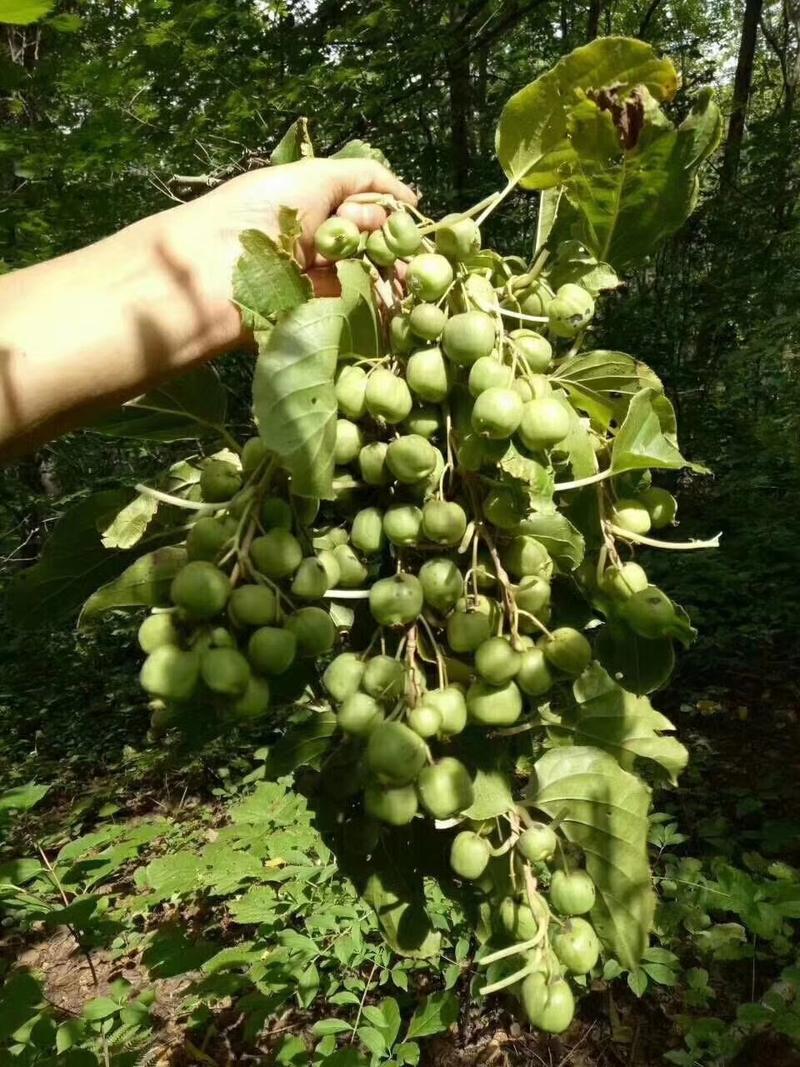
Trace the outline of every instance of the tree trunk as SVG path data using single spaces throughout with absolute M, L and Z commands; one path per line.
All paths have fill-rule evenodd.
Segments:
M 454 200 L 462 204 L 467 190 L 471 164 L 470 127 L 471 101 L 470 50 L 467 38 L 460 37 L 453 41 L 445 57 L 447 70 L 449 101 L 451 141 L 451 170 Z M 454 3 L 451 9 L 451 25 L 456 23 L 456 6 Z
M 592 41 L 599 35 L 599 25 L 603 7 L 602 0 L 589 0 L 589 5 L 587 22 L 586 39 L 587 43 Z
M 752 86 L 753 69 L 759 22 L 762 12 L 763 0 L 746 0 L 743 18 L 736 72 L 734 82 L 731 112 L 725 146 L 722 173 L 723 182 L 732 184 L 736 181 L 746 120 L 748 103 Z

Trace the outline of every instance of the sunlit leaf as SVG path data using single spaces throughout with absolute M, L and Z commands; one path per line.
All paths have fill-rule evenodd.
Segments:
M 296 260 L 266 234 L 253 228 L 242 232 L 238 237 L 244 251 L 237 261 L 233 277 L 234 299 L 240 308 L 244 326 L 257 331 L 270 327 L 270 320 L 281 313 L 299 306 L 311 297 L 313 290 L 308 276 L 302 273 Z
M 308 128 L 308 120 L 304 117 L 300 117 L 293 122 L 271 153 L 269 162 L 273 165 L 280 165 L 294 162 L 315 156 Z
M 165 546 L 139 558 L 116 579 L 97 590 L 84 604 L 79 621 L 80 625 L 112 608 L 141 606 L 156 607 L 169 605 L 169 591 L 173 578 L 187 561 L 186 550 L 183 546 Z

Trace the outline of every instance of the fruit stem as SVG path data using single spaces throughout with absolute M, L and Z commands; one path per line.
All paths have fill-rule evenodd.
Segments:
M 548 637 L 552 637 L 552 633 L 536 616 L 529 612 L 522 609 L 517 609 L 518 615 L 528 618 Z
M 718 548 L 720 539 L 721 533 L 706 541 L 667 542 L 628 531 L 610 522 L 606 522 L 607 528 L 615 537 L 634 543 L 668 550 L 685 551 Z
M 368 599 L 370 594 L 368 590 L 362 590 L 340 589 L 336 588 L 327 590 L 323 595 L 324 598 L 339 599 Z
M 601 471 L 594 475 L 584 478 L 571 481 L 554 483 L 553 488 L 554 491 L 564 491 L 577 489 L 597 483 L 608 479 L 614 476 L 614 472 L 610 467 L 605 470 Z
M 494 195 L 476 220 L 476 225 L 480 226 L 488 217 L 517 186 L 519 178 L 514 178 L 509 180 L 505 187 L 498 193 Z
M 498 310 L 500 315 L 505 317 L 512 318 L 522 321 L 532 322 L 537 324 L 546 323 L 550 320 L 545 316 L 534 316 L 520 312 L 516 312 L 510 309 L 499 308 Z
M 446 667 L 442 654 L 441 649 L 429 624 L 424 615 L 420 615 L 419 620 L 423 625 L 430 641 L 432 645 L 437 664 L 437 668 L 440 688 L 444 688 L 448 683 Z
M 181 508 L 207 514 L 224 509 L 232 504 L 232 500 L 224 502 L 211 504 L 202 502 L 192 501 L 153 488 L 142 483 L 138 483 L 134 487 L 136 491 L 145 496 L 150 497 L 164 503 Z
M 426 225 L 419 228 L 419 231 L 423 236 L 428 234 L 433 233 L 443 225 L 451 225 L 464 219 L 470 218 L 497 202 L 498 204 L 505 194 L 503 191 L 496 191 L 468 209 L 451 218 L 445 223 L 441 220 Z M 478 219 L 478 224 L 483 220 Z
M 505 977 L 480 989 L 479 994 L 483 996 L 499 991 L 522 980 L 530 974 L 538 970 L 539 966 L 538 960 L 527 963 L 524 967 Z
M 500 949 L 476 961 L 477 965 L 482 967 L 509 957 L 529 950 L 536 947 L 540 940 L 538 931 L 533 939 Z

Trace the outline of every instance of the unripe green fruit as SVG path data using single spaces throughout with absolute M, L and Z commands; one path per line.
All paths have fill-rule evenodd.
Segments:
M 366 737 L 384 720 L 384 713 L 377 701 L 371 696 L 362 692 L 353 692 L 344 699 L 337 715 L 337 722 L 341 730 L 351 736 Z
M 473 802 L 474 793 L 472 780 L 466 767 L 458 760 L 451 757 L 444 757 L 431 766 L 423 768 L 417 781 L 417 789 L 422 806 L 436 819 L 446 819 L 469 808 Z
M 340 576 L 338 583 L 339 587 L 345 589 L 359 588 L 366 581 L 368 574 L 367 568 L 349 545 L 337 545 L 333 550 L 333 554 L 339 569 Z
M 497 578 L 495 566 L 488 552 L 484 550 L 480 550 L 477 565 L 473 572 L 473 576 L 479 589 L 484 591 L 493 589 L 497 583 Z
M 231 594 L 228 605 L 228 609 L 231 620 L 239 626 L 250 626 L 257 627 L 270 625 L 276 621 L 278 605 L 275 593 L 267 587 L 253 584 L 245 584 L 234 589 Z
M 207 636 L 207 643 L 206 647 L 238 648 L 236 639 L 230 630 L 222 626 L 216 626 L 211 629 Z M 200 643 L 199 641 L 196 647 L 199 647 Z
M 437 405 L 425 403 L 415 406 L 404 423 L 404 427 L 411 433 L 421 436 L 429 441 L 443 428 L 441 410 Z
M 320 507 L 320 502 L 318 498 L 313 497 L 290 495 L 290 504 L 294 511 L 297 523 L 302 526 L 308 526 L 312 524 L 317 517 Z
M 371 231 L 366 240 L 365 250 L 367 255 L 372 262 L 378 266 L 388 267 L 393 265 L 397 259 L 397 255 L 392 251 L 387 242 L 385 234 L 382 229 Z
M 555 853 L 557 846 L 557 837 L 552 828 L 542 823 L 535 823 L 523 831 L 516 843 L 517 851 L 527 860 L 531 862 L 543 862 L 549 860 Z
M 515 900 L 512 919 L 513 925 L 510 931 L 516 941 L 521 942 L 528 941 L 535 937 L 538 932 L 539 925 L 531 908 L 527 903 L 517 903 Z
M 632 594 L 623 605 L 620 613 L 633 631 L 641 637 L 655 639 L 672 635 L 676 621 L 676 611 L 673 603 L 657 586 L 648 586 L 643 590 Z
M 438 448 L 432 446 L 434 451 L 434 466 L 431 472 L 423 478 L 407 486 L 408 493 L 417 501 L 423 502 L 438 491 L 445 465 L 444 457 Z
M 475 667 L 482 679 L 494 686 L 501 686 L 512 680 L 518 672 L 521 662 L 521 654 L 515 650 L 506 638 L 497 636 L 490 638 L 479 646 L 475 653 Z
M 440 733 L 442 737 L 450 737 L 461 733 L 466 726 L 467 718 L 467 710 L 465 696 L 463 690 L 455 685 L 450 685 L 443 688 L 428 692 L 425 697 L 425 703 L 437 709 L 441 715 Z
M 382 229 L 387 246 L 399 257 L 405 258 L 414 255 L 422 243 L 422 237 L 417 226 L 411 216 L 404 209 L 391 213 Z
M 363 444 L 362 434 L 359 425 L 347 419 L 338 419 L 336 423 L 336 433 L 334 447 L 334 460 L 337 465 L 345 465 L 354 461 L 358 456 Z
M 556 956 L 569 973 L 579 975 L 589 973 L 597 963 L 600 951 L 600 944 L 594 929 L 586 920 L 576 917 L 568 920 L 552 937 L 552 943 Z
M 391 721 L 379 724 L 371 733 L 367 745 L 365 760 L 370 771 L 386 784 L 394 786 L 406 785 L 415 780 L 427 760 L 427 749 L 422 739 L 407 726 L 398 722 Z
M 236 718 L 242 721 L 253 721 L 261 718 L 268 712 L 270 701 L 270 691 L 268 683 L 262 678 L 251 675 L 244 691 L 232 705 L 232 710 Z
M 410 328 L 415 335 L 425 340 L 436 341 L 441 335 L 447 320 L 447 313 L 436 304 L 428 303 L 421 303 L 412 309 L 409 318 Z
M 482 437 L 474 433 L 469 433 L 463 438 L 458 454 L 459 464 L 468 471 L 477 471 L 484 467 L 495 466 L 503 457 L 508 450 L 509 444 L 508 439 L 496 440 Z
M 481 237 L 479 227 L 472 218 L 459 218 L 457 214 L 444 216 L 435 232 L 435 241 L 437 252 L 456 262 L 460 262 L 470 258 L 480 250 L 481 244 Z
M 553 569 L 553 562 L 546 548 L 533 537 L 521 535 L 513 539 L 503 554 L 503 562 L 508 571 L 515 577 L 520 578 L 532 575 L 539 575 L 543 577 L 550 577 Z
M 199 677 L 200 663 L 200 656 L 195 651 L 182 651 L 172 645 L 161 645 L 148 655 L 141 669 L 139 678 L 142 688 L 151 695 L 165 700 L 181 702 L 189 699 L 194 691 Z
M 405 685 L 406 671 L 403 663 L 387 655 L 379 655 L 367 660 L 362 681 L 362 687 L 365 692 L 379 700 L 390 704 L 396 701 L 403 693 Z
M 367 375 L 363 368 L 351 365 L 345 365 L 338 370 L 335 383 L 335 394 L 339 411 L 349 419 L 359 419 L 364 416 L 366 409 L 366 393 Z
M 410 327 L 410 320 L 408 314 L 398 314 L 391 319 L 389 329 L 391 348 L 391 352 L 401 355 L 405 355 L 412 351 L 416 343 Z
M 482 436 L 497 440 L 507 439 L 518 429 L 523 412 L 523 405 L 519 396 L 513 389 L 492 387 L 477 396 L 472 413 L 471 422 L 474 432 Z
M 464 297 L 459 304 L 459 310 L 468 310 L 475 309 L 490 312 L 499 307 L 499 300 L 492 281 L 480 274 L 470 273 L 463 281 L 461 288 Z
M 401 826 L 406 825 L 412 821 L 418 809 L 417 794 L 412 784 L 394 788 L 385 788 L 372 784 L 364 790 L 364 802 L 365 810 L 373 817 L 392 826 Z
M 286 529 L 278 527 L 269 531 L 264 535 L 253 540 L 250 549 L 250 557 L 256 569 L 267 577 L 275 579 L 285 578 L 295 573 L 303 558 L 302 548 L 298 540 Z
M 454 363 L 461 366 L 470 366 L 483 357 L 490 355 L 495 345 L 496 337 L 495 319 L 484 311 L 472 310 L 451 316 L 445 326 L 442 336 L 442 347 L 447 357 Z
M 505 486 L 500 486 L 489 491 L 484 499 L 483 510 L 485 518 L 500 530 L 513 530 L 528 516 L 528 506 L 524 497 Z
M 473 881 L 481 877 L 488 865 L 491 856 L 490 847 L 486 840 L 476 833 L 469 831 L 461 831 L 453 840 L 450 852 L 450 865 L 454 872 L 462 879 Z
M 171 584 L 170 597 L 174 604 L 184 609 L 189 616 L 196 619 L 208 619 L 218 614 L 224 609 L 231 591 L 229 580 L 226 574 L 210 562 L 202 561 L 191 561 L 176 574 Z
M 643 568 L 634 562 L 628 562 L 620 566 L 610 566 L 603 573 L 599 584 L 602 591 L 608 595 L 620 600 L 626 600 L 633 594 L 647 589 L 649 582 L 647 575 Z
M 453 281 L 453 270 L 447 259 L 441 255 L 429 253 L 423 253 L 411 259 L 406 276 L 407 289 L 420 301 L 436 302 L 446 293 Z
M 665 489 L 653 486 L 640 493 L 639 500 L 647 509 L 651 519 L 652 528 L 658 530 L 674 523 L 677 512 L 677 503 L 674 497 Z
M 583 288 L 572 283 L 567 283 L 558 289 L 554 298 L 549 304 L 547 311 L 550 331 L 557 337 L 572 338 L 591 321 L 594 313 L 594 301 L 591 295 Z
M 279 497 L 268 497 L 262 502 L 260 516 L 261 524 L 265 531 L 277 529 L 291 530 L 293 519 L 291 508 L 287 501 Z
M 324 687 L 334 700 L 340 703 L 359 690 L 364 671 L 364 664 L 360 657 L 353 653 L 342 653 L 333 659 L 323 674 L 322 681 Z
M 524 404 L 519 429 L 519 435 L 526 447 L 534 451 L 550 449 L 562 441 L 570 433 L 571 423 L 568 410 L 554 397 L 535 398 Z
M 533 575 L 522 578 L 519 585 L 514 588 L 513 593 L 515 602 L 520 609 L 537 617 L 550 602 L 551 598 L 551 587 L 547 580 L 537 575 Z
M 651 530 L 652 522 L 648 508 L 639 500 L 631 498 L 622 498 L 617 501 L 612 510 L 611 521 L 616 525 L 626 531 L 641 535 L 647 534 Z
M 399 505 L 388 509 L 383 516 L 383 529 L 386 536 L 393 544 L 400 546 L 409 546 L 417 544 L 421 538 L 422 510 L 413 505 Z
M 538 648 L 531 648 L 523 651 L 519 671 L 515 680 L 520 689 L 529 696 L 541 696 L 551 688 L 553 683 L 553 678 L 542 650 Z
M 316 557 L 307 557 L 302 560 L 293 580 L 291 588 L 292 595 L 304 599 L 312 600 L 321 598 L 330 587 L 328 574 L 324 563 Z
M 226 501 L 232 498 L 241 488 L 241 473 L 233 464 L 223 460 L 211 460 L 204 467 L 201 473 L 199 482 L 202 496 L 205 501 L 213 503 Z
M 423 593 L 421 584 L 413 574 L 400 573 L 391 577 L 378 580 L 370 589 L 369 604 L 372 615 L 380 625 L 393 626 L 407 625 L 417 619 L 423 608 Z
M 422 510 L 422 531 L 426 539 L 440 545 L 451 546 L 459 544 L 464 536 L 467 526 L 467 517 L 465 511 L 459 504 L 436 499 L 432 499 L 425 504 Z
M 430 738 L 436 736 L 441 726 L 441 714 L 435 707 L 428 705 L 423 702 L 410 709 L 407 715 L 407 722 L 410 728 L 422 738 Z
M 237 650 L 229 648 L 211 648 L 204 652 L 201 658 L 201 675 L 208 688 L 218 693 L 228 695 L 241 695 L 246 690 L 250 675 L 250 667 L 246 658 Z
M 528 288 L 521 293 L 518 297 L 520 309 L 524 314 L 539 317 L 548 315 L 549 306 L 554 296 L 553 291 L 547 283 L 542 280 L 537 280 Z
M 156 614 L 152 614 L 143 620 L 138 630 L 137 639 L 141 650 L 148 654 L 152 652 L 157 648 L 166 645 L 178 646 L 180 642 L 180 635 L 176 627 L 171 613 L 162 612 Z
M 405 381 L 384 367 L 378 367 L 369 374 L 365 394 L 366 406 L 371 415 L 383 418 L 388 424 L 395 424 L 404 420 L 409 414 L 413 405 L 411 393 Z
M 328 612 L 316 606 L 302 608 L 288 617 L 285 624 L 287 629 L 295 635 L 297 642 L 298 649 L 301 655 L 316 657 L 330 650 L 334 645 L 336 638 L 336 630 L 333 622 Z
M 186 540 L 187 556 L 189 560 L 203 560 L 212 562 L 219 558 L 225 545 L 231 541 L 232 535 L 231 524 L 215 518 L 205 516 L 198 518 L 189 531 Z
M 517 393 L 524 404 L 534 398 L 534 392 L 529 380 L 522 378 L 516 378 L 511 386 Z
M 417 435 L 400 436 L 390 443 L 386 455 L 387 466 L 396 479 L 405 484 L 413 484 L 430 475 L 436 465 L 436 450 L 428 441 Z
M 328 219 L 322 223 L 315 233 L 314 240 L 316 251 L 324 258 L 330 261 L 336 261 L 351 257 L 357 252 L 360 242 L 361 234 L 355 223 L 347 219 L 336 216 Z
M 241 455 L 242 471 L 245 477 L 252 475 L 265 459 L 268 451 L 266 444 L 260 437 L 255 436 L 248 439 L 243 446 Z
M 317 558 L 324 567 L 329 589 L 338 587 L 341 579 L 341 570 L 337 559 L 332 549 L 321 549 L 317 554 Z
M 588 640 L 578 631 L 570 627 L 562 627 L 552 631 L 550 636 L 545 638 L 543 644 L 543 651 L 548 662 L 565 673 L 575 676 L 581 674 L 592 661 L 592 649 Z
M 532 373 L 543 374 L 549 369 L 552 362 L 552 347 L 549 341 L 541 334 L 532 330 L 521 329 L 510 332 L 509 337 L 513 343 L 513 348 Z
M 457 604 L 455 611 L 448 617 L 446 631 L 448 644 L 453 651 L 457 653 L 473 652 L 486 640 L 491 636 L 495 620 L 493 615 L 483 610 L 477 605 L 469 610 L 460 610 Z
M 468 690 L 466 701 L 470 721 L 479 725 L 492 726 L 504 726 L 511 725 L 517 721 L 522 713 L 523 703 L 520 691 L 513 680 L 498 686 L 480 680 L 473 683 Z
M 351 530 L 351 542 L 358 550 L 368 556 L 378 554 L 384 546 L 385 538 L 383 527 L 383 513 L 377 508 L 366 508 L 357 512 L 353 519 Z
M 420 569 L 418 577 L 422 586 L 425 603 L 440 613 L 445 615 L 463 593 L 463 578 L 457 566 L 453 561 L 443 558 L 433 558 L 426 561 Z
M 358 457 L 359 467 L 362 479 L 366 484 L 379 487 L 388 485 L 391 480 L 391 474 L 386 464 L 386 457 L 388 449 L 388 442 L 374 442 L 362 447 Z
M 448 369 L 441 351 L 438 347 L 416 350 L 410 357 L 406 366 L 406 379 L 410 388 L 414 394 L 423 400 L 439 403 L 445 399 L 450 389 Z
M 490 388 L 496 388 L 507 389 L 512 387 L 514 379 L 512 368 L 493 356 L 482 356 L 471 365 L 468 380 L 469 392 L 476 397 Z
M 525 1012 L 532 1026 L 547 1033 L 559 1034 L 566 1030 L 570 1025 L 574 1016 L 575 1007 L 573 994 L 567 982 L 561 978 L 557 978 L 548 983 L 542 973 L 535 972 L 525 978 L 520 989 L 520 995 Z
M 273 676 L 283 674 L 294 662 L 297 650 L 297 641 L 294 633 L 289 630 L 275 627 L 262 627 L 255 631 L 249 639 L 247 653 L 250 661 L 255 670 Z
M 558 870 L 553 873 L 550 888 L 550 904 L 558 912 L 565 915 L 580 915 L 589 912 L 594 905 L 596 896 L 595 886 L 589 875 L 584 870 L 574 870 L 570 872 Z

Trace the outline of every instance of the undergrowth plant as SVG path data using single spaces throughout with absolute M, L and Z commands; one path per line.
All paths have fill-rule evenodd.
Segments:
M 652 475 L 690 467 L 678 448 L 675 414 L 654 371 L 629 354 L 592 347 L 596 302 L 686 219 L 698 195 L 698 170 L 720 139 L 720 113 L 705 90 L 677 128 L 661 108 L 677 91 L 676 70 L 640 41 L 607 37 L 577 50 L 508 100 L 497 127 L 497 155 L 508 183 L 476 206 L 437 221 L 386 196 L 387 222 L 367 237 L 345 218 L 329 219 L 316 233 L 317 252 L 336 264 L 342 297 L 316 300 L 291 253 L 300 230 L 292 211 L 281 212 L 281 241 L 247 230 L 234 281 L 236 301 L 260 348 L 252 386 L 256 434 L 241 443 L 226 422 L 225 396 L 212 369 L 200 370 L 131 403 L 97 430 L 151 441 L 202 440 L 204 451 L 172 466 L 157 483 L 88 496 L 60 520 L 37 565 L 19 574 L 10 596 L 19 621 L 36 622 L 82 604 L 82 624 L 116 608 L 151 608 L 140 627 L 141 683 L 151 702 L 153 738 L 175 729 L 199 738 L 239 727 L 281 730 L 267 766 L 272 776 L 294 772 L 341 866 L 376 913 L 390 949 L 414 958 L 438 955 L 442 935 L 431 918 L 432 880 L 468 914 L 479 943 L 480 992 L 512 991 L 533 1027 L 563 1032 L 593 973 L 645 975 L 659 966 L 658 950 L 647 948 L 656 904 L 646 846 L 652 782 L 676 780 L 688 755 L 650 699 L 672 673 L 675 643 L 689 644 L 694 632 L 684 611 L 650 581 L 637 556 L 641 546 L 684 552 L 717 544 L 671 538 L 677 503 Z M 481 226 L 518 189 L 540 191 L 536 247 L 506 256 L 482 246 Z M 302 120 L 278 144 L 274 164 L 313 152 Z M 375 154 L 360 142 L 348 154 Z

